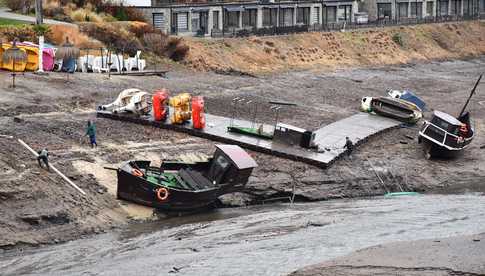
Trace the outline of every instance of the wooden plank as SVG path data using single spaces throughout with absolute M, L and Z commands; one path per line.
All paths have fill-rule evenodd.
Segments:
M 56 168 L 53 165 L 49 164 L 49 167 L 60 176 L 69 184 L 82 194 L 85 195 L 87 194 L 69 179 Z M 18 139 L 18 142 L 26 148 L 32 153 L 33 153 L 35 157 L 37 157 L 39 156 L 37 152 L 35 151 L 23 141 L 20 139 Z

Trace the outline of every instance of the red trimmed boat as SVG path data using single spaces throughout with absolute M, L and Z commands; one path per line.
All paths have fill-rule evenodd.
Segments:
M 426 158 L 428 159 L 432 157 L 455 157 L 472 142 L 475 134 L 475 131 L 471 121 L 470 113 L 466 111 L 466 108 L 477 87 L 483 75 L 480 76 L 469 96 L 458 117 L 439 111 L 434 111 L 433 116 L 430 121 L 426 121 L 419 133 L 418 142 L 423 144 Z

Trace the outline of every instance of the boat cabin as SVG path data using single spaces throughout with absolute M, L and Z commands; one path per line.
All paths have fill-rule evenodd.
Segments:
M 250 175 L 257 164 L 254 160 L 248 153 L 238 146 L 234 145 L 216 145 L 216 150 L 209 166 L 209 170 L 207 171 L 206 176 L 210 181 L 216 184 L 229 184 L 233 185 L 242 184 L 246 184 Z
M 436 143 L 449 149 L 460 149 L 464 147 L 469 143 L 468 138 L 473 137 L 473 130 L 471 127 L 468 113 L 466 113 L 458 119 L 446 113 L 439 111 L 434 111 L 433 116 L 430 121 L 425 123 L 420 133 L 424 138 L 431 139 Z
M 459 129 L 462 124 L 459 120 L 448 114 L 440 111 L 434 111 L 433 117 L 431 118 L 430 123 L 452 134 L 457 135 L 459 134 Z
M 175 211 L 192 210 L 209 206 L 221 195 L 242 190 L 246 184 L 253 170 L 257 165 L 250 155 L 241 148 L 235 145 L 216 145 L 216 150 L 212 158 L 203 162 L 192 162 L 164 161 L 160 167 L 150 167 L 150 161 L 138 160 L 125 162 L 117 171 L 118 178 L 117 197 L 160 209 Z

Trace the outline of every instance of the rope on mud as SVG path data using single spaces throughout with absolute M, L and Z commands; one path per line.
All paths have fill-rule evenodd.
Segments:
M 390 191 L 387 187 L 382 179 L 377 172 L 369 159 L 366 159 L 372 169 L 382 185 L 384 189 L 388 194 Z

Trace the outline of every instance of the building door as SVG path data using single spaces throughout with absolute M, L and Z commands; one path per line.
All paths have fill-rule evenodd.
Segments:
M 199 13 L 200 25 L 200 29 L 204 34 L 208 34 L 208 12 L 201 12 Z
M 218 30 L 219 28 L 219 11 L 213 11 L 213 29 L 214 29 Z
M 397 8 L 397 17 L 400 18 L 407 18 L 408 16 L 408 6 L 409 6 L 408 2 L 399 2 Z
M 426 16 L 433 16 L 434 4 L 434 2 L 429 1 L 427 2 L 426 3 Z
M 294 10 L 293 8 L 284 8 L 280 9 L 280 26 L 293 26 Z
M 327 6 L 326 9 L 326 23 L 333 23 L 337 22 L 337 7 L 335 6 Z
M 313 10 L 313 24 L 320 24 L 320 7 L 314 7 Z
M 442 16 L 448 15 L 448 1 L 440 1 L 439 4 L 439 15 Z

